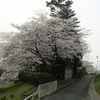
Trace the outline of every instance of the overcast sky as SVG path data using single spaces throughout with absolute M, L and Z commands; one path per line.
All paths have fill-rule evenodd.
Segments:
M 92 34 L 87 38 L 87 42 L 89 45 L 92 52 L 89 54 L 88 55 L 86 59 L 90 61 L 93 61 L 95 66 L 97 65 L 97 55 L 98 57 L 98 62 L 100 59 L 100 43 L 99 45 L 100 35 L 99 31 L 100 29 L 100 0 L 73 0 L 74 4 L 73 2 L 72 8 L 76 13 L 76 17 L 78 17 L 79 21 L 81 21 L 80 25 L 83 29 L 84 28 L 91 30 Z M 46 0 L 0 0 L 0 31 L 12 31 L 14 30 L 10 25 L 11 22 L 18 24 L 23 23 L 33 16 L 33 11 L 35 10 L 39 10 L 41 9 L 46 10 Z M 98 63 L 98 68 L 100 65 L 100 63 Z
M 79 19 L 81 21 L 80 26 L 87 29 L 91 30 L 92 33 L 89 37 L 88 35 L 87 41 L 90 47 L 91 51 L 90 55 L 89 53 L 87 59 L 87 60 L 92 61 L 93 61 L 95 66 L 97 65 L 97 55 L 98 57 L 98 69 L 100 69 L 100 62 L 99 64 L 100 58 L 100 43 L 99 45 L 100 41 L 99 43 L 100 39 L 100 32 L 99 34 L 100 28 L 100 0 L 73 0 L 74 2 L 73 7 L 71 7 L 75 10 L 76 14 L 76 15 Z

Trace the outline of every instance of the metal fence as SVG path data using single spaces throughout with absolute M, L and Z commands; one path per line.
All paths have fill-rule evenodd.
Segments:
M 24 100 L 28 100 L 29 99 L 34 100 L 34 99 L 36 96 L 36 94 L 37 96 L 39 91 L 38 91 L 34 93 L 24 99 Z
M 38 99 L 44 96 L 53 92 L 57 90 L 57 81 L 53 81 L 55 82 L 46 83 L 46 84 L 39 85 L 38 90 L 39 88 Z
M 39 85 L 37 91 L 24 99 L 25 100 L 35 100 L 33 99 L 37 96 L 35 95 L 38 95 L 38 99 L 39 99 L 44 96 L 53 92 L 57 90 L 57 81 L 53 81 L 55 82 L 51 82 L 44 84 Z

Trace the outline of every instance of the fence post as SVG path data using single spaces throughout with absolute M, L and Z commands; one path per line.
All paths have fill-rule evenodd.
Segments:
M 50 92 L 50 82 L 49 84 L 49 94 Z
M 55 81 L 55 92 L 57 89 L 57 81 Z
M 32 95 L 32 100 L 33 100 L 33 96 Z
M 39 90 L 38 95 L 38 100 L 40 99 L 40 95 L 41 91 L 40 84 L 38 87 L 38 92 Z

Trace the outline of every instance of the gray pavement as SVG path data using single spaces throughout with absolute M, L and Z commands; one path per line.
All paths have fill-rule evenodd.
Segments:
M 92 75 L 88 75 L 86 76 L 77 82 L 73 84 L 68 87 L 67 87 L 64 89 L 49 97 L 42 99 L 45 100 L 85 100 L 88 90 L 89 85 L 91 80 L 93 76 Z

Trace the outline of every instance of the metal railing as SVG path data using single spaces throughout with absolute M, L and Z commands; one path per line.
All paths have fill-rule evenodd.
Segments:
M 57 90 L 57 81 L 53 81 L 55 82 L 50 82 L 45 84 L 39 85 L 38 90 L 39 88 L 38 99 L 39 99 L 44 96 L 53 92 Z
M 25 98 L 24 100 L 29 100 L 27 99 L 31 98 L 31 100 L 35 100 L 33 99 L 37 96 L 35 95 L 38 95 L 38 100 L 42 97 L 53 92 L 57 90 L 57 81 L 53 81 L 55 82 L 51 82 L 44 84 L 39 85 L 37 91 L 34 93 Z
M 34 99 L 38 93 L 40 91 L 38 91 L 34 93 L 24 99 L 25 100 L 30 99 L 28 98 L 33 98 L 30 100 L 34 100 Z

